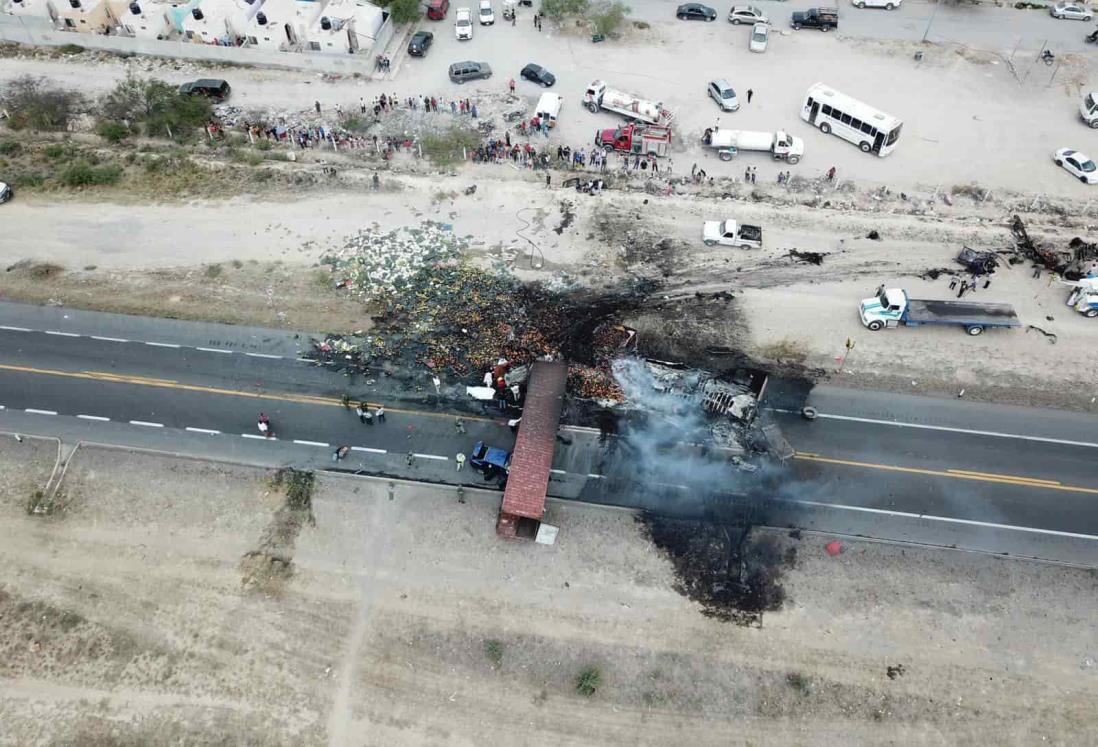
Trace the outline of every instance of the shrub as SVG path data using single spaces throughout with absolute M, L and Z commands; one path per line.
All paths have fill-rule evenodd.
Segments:
M 601 675 L 600 670 L 596 667 L 592 666 L 583 670 L 577 678 L 576 685 L 576 689 L 582 696 L 589 697 L 595 694 L 601 683 Z
M 449 130 L 439 135 L 428 134 L 424 137 L 421 143 L 423 154 L 433 162 L 439 165 L 447 165 L 462 157 L 462 148 L 468 151 L 476 148 L 480 141 L 479 136 L 475 132 L 457 127 L 453 127 Z
M 114 185 L 120 179 L 122 172 L 122 167 L 112 163 L 94 165 L 84 160 L 79 160 L 67 165 L 58 178 L 63 185 L 71 187 Z
M 17 154 L 22 150 L 22 146 L 18 141 L 12 140 L 6 140 L 4 141 L 0 141 L 0 155 L 13 155 Z
M 0 91 L 0 105 L 7 109 L 10 115 L 6 121 L 9 128 L 17 130 L 27 128 L 49 131 L 66 130 L 73 119 L 85 109 L 84 98 L 75 91 L 58 87 L 41 77 L 25 75 L 10 80 Z
M 96 126 L 96 132 L 102 137 L 112 143 L 119 143 L 129 136 L 130 132 L 128 127 L 124 124 L 120 122 L 109 120 L 100 120 Z

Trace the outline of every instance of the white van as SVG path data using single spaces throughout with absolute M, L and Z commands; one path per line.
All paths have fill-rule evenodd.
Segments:
M 457 40 L 471 40 L 473 37 L 473 28 L 471 20 L 471 10 L 467 7 L 457 8 L 455 15 L 455 35 Z
M 543 120 L 548 120 L 550 128 L 556 126 L 557 118 L 561 110 L 563 102 L 563 98 L 557 94 L 549 93 L 543 93 L 540 98 L 535 109 L 535 114 Z

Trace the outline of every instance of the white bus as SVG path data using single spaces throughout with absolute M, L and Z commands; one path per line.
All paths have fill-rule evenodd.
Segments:
M 902 129 L 902 121 L 852 98 L 822 83 L 816 83 L 808 89 L 801 113 L 802 119 L 817 127 L 826 134 L 831 133 L 858 145 L 863 152 L 876 154 L 881 157 L 888 155 L 895 147 Z

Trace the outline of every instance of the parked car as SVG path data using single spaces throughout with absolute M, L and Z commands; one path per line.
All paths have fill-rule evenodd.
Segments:
M 692 20 L 715 21 L 717 14 L 713 8 L 697 3 L 687 3 L 677 7 L 676 14 L 677 18 L 681 20 Z
M 1055 152 L 1053 156 L 1054 162 L 1075 176 L 1082 182 L 1086 184 L 1098 184 L 1098 167 L 1093 160 L 1084 154 L 1072 149 L 1064 148 Z
M 481 25 L 493 25 L 495 20 L 493 7 L 492 6 L 491 0 L 480 0 L 479 9 L 479 21 Z
M 227 98 L 231 91 L 231 87 L 226 81 L 217 79 L 201 79 L 194 81 L 182 84 L 178 90 L 180 94 L 187 95 L 198 95 L 205 96 L 216 101 L 221 101 Z
M 883 8 L 890 11 L 900 7 L 904 0 L 851 0 L 852 4 L 859 8 Z
M 451 64 L 448 73 L 451 81 L 460 84 L 473 80 L 490 78 L 492 73 L 490 66 L 484 62 L 465 61 Z
M 410 56 L 423 57 L 427 52 L 433 42 L 433 33 L 424 31 L 419 31 L 414 34 L 409 42 L 407 51 Z
M 768 19 L 760 9 L 754 6 L 748 5 L 735 5 L 729 10 L 728 21 L 734 25 L 744 24 L 769 23 Z
M 526 80 L 530 81 L 547 88 L 553 86 L 556 81 L 555 76 L 549 71 L 534 63 L 529 63 L 520 72 L 520 77 Z
M 1083 4 L 1071 2 L 1059 2 L 1049 8 L 1051 16 L 1058 19 L 1091 21 L 1093 17 L 1093 12 L 1091 8 Z
M 427 18 L 433 20 L 444 20 L 450 6 L 450 0 L 429 0 L 426 13 Z
M 770 25 L 766 23 L 758 23 L 753 26 L 749 43 L 749 51 L 754 52 L 762 53 L 766 51 L 768 44 Z
M 708 94 L 718 105 L 724 111 L 734 112 L 740 108 L 740 103 L 736 94 L 728 81 L 724 79 L 720 79 L 715 81 L 710 82 L 707 89 Z
M 509 469 L 511 461 L 511 453 L 504 449 L 488 446 L 484 441 L 477 441 L 473 448 L 469 460 L 470 467 L 475 470 L 484 472 L 486 477 L 495 472 L 506 473 Z
M 473 26 L 471 20 L 471 11 L 468 7 L 457 8 L 455 15 L 455 36 L 457 40 L 471 40 L 473 37 Z
M 5 203 L 13 198 L 14 192 L 10 186 L 0 181 L 0 204 Z
M 806 11 L 796 11 L 792 13 L 791 25 L 794 30 L 798 30 L 802 28 L 817 28 L 824 33 L 838 26 L 838 8 L 812 8 Z

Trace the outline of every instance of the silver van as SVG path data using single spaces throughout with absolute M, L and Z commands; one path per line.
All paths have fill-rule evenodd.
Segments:
M 452 82 L 460 84 L 473 80 L 490 78 L 492 73 L 490 66 L 483 62 L 465 61 L 451 64 L 449 67 L 449 77 Z

